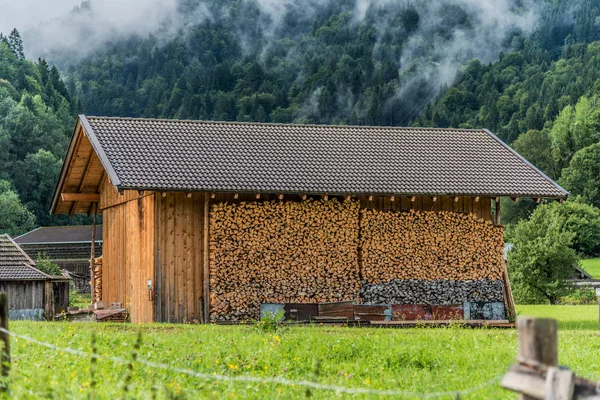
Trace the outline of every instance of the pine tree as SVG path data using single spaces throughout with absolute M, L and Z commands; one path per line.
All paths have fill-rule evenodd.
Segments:
M 21 60 L 25 59 L 23 43 L 21 36 L 16 28 L 11 31 L 7 41 L 11 50 L 14 52 L 17 57 Z

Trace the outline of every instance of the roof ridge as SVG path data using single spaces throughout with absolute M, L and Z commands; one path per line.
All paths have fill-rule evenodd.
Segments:
M 210 120 L 180 119 L 133 117 L 86 116 L 84 116 L 88 119 L 122 120 L 125 121 L 148 121 L 185 123 L 204 124 L 244 125 L 265 126 L 300 127 L 309 127 L 346 128 L 355 128 L 401 130 L 416 130 L 439 131 L 474 132 L 483 132 L 484 128 L 453 128 L 431 127 L 390 126 L 388 125 L 361 125 L 339 124 L 310 124 L 288 123 L 257 122 Z

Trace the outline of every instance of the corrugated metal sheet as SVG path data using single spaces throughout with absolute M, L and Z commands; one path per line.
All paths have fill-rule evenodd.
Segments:
M 387 321 L 391 320 L 392 310 L 391 305 L 356 305 L 356 303 L 353 307 L 354 311 L 354 317 L 359 320 L 364 321 Z
M 342 302 L 322 303 L 318 303 L 319 317 L 341 317 L 350 319 L 354 319 L 354 307 L 355 301 L 344 301 Z
M 286 303 L 284 306 L 285 316 L 285 320 L 300 321 L 308 321 L 313 319 L 319 316 L 319 308 L 317 303 Z

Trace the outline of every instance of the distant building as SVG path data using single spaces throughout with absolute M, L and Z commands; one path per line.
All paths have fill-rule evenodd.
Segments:
M 73 278 L 77 290 L 89 292 L 90 272 L 89 262 L 91 253 L 92 225 L 86 226 L 67 226 L 41 227 L 18 237 L 13 240 L 27 253 L 30 258 L 36 260 L 39 253 L 45 253 L 53 263 L 57 264 L 60 268 L 68 271 Z M 100 257 L 102 253 L 102 226 L 96 226 L 96 240 L 95 257 Z
M 51 319 L 55 315 L 67 310 L 69 303 L 69 281 L 63 276 L 51 276 L 35 268 L 36 263 L 7 235 L 0 235 L 0 292 L 7 292 L 9 300 L 9 315 L 11 319 L 41 320 L 45 318 Z

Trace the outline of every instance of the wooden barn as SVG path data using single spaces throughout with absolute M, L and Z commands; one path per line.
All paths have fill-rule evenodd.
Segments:
M 569 194 L 487 130 L 297 125 L 115 118 L 79 116 L 52 203 L 53 214 L 103 214 L 103 256 L 96 269 L 97 301 L 122 303 L 130 313 L 133 322 L 239 321 L 258 317 L 261 306 L 272 304 L 311 304 L 346 301 L 394 306 L 394 314 L 406 318 L 444 306 L 459 306 L 461 316 L 478 314 L 485 305 L 506 304 L 510 295 L 503 255 L 503 227 L 498 224 L 500 197 L 564 200 Z
M 8 293 L 9 307 L 9 318 L 15 320 L 33 320 L 52 319 L 55 315 L 67 310 L 69 303 L 69 280 L 61 276 L 51 276 L 35 268 L 35 262 L 7 235 L 0 235 L 0 292 Z
M 85 292 L 90 292 L 90 260 L 92 237 L 95 236 L 95 256 L 99 258 L 102 254 L 102 226 L 97 225 L 95 235 L 92 234 L 93 226 L 59 226 L 41 227 L 17 237 L 13 239 L 32 259 L 36 260 L 39 254 L 46 254 L 49 259 L 63 270 L 68 271 L 78 291 Z

